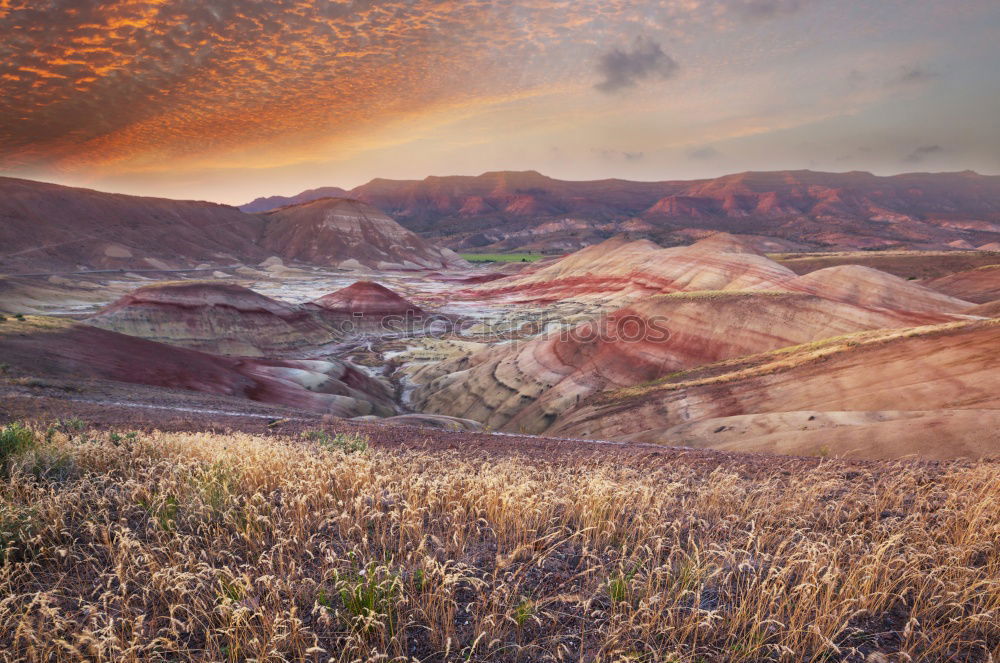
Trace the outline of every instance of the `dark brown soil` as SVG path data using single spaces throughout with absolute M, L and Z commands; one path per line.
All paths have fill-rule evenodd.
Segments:
M 375 447 L 459 452 L 477 457 L 492 458 L 512 455 L 537 459 L 541 462 L 567 462 L 624 463 L 652 468 L 670 464 L 693 465 L 709 471 L 717 466 L 749 476 L 802 471 L 824 465 L 831 469 L 883 471 L 896 465 L 890 462 L 747 454 L 643 444 L 488 433 L 462 432 L 352 421 L 284 408 L 276 408 L 239 399 L 110 383 L 90 384 L 84 393 L 64 393 L 56 387 L 34 387 L 0 386 L 0 423 L 15 420 L 47 425 L 59 420 L 79 419 L 98 429 L 230 432 L 298 436 L 304 431 L 322 429 L 332 432 L 361 433 L 368 436 Z M 931 470 L 944 469 L 953 463 L 907 461 L 907 465 L 917 463 Z

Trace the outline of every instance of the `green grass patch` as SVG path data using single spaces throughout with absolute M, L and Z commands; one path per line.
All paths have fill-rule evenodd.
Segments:
M 8 459 L 15 455 L 23 452 L 27 450 L 35 444 L 35 436 L 33 431 L 25 426 L 18 422 L 13 422 L 0 429 L 0 465 L 5 464 Z
M 357 433 L 337 433 L 333 435 L 321 430 L 309 430 L 301 434 L 304 439 L 317 443 L 320 448 L 329 451 L 341 451 L 346 454 L 355 453 L 363 453 L 368 450 L 370 439 L 365 435 Z
M 477 263 L 491 263 L 498 262 L 502 263 L 513 262 L 534 262 L 540 260 L 546 256 L 540 253 L 464 253 L 459 255 L 468 262 Z

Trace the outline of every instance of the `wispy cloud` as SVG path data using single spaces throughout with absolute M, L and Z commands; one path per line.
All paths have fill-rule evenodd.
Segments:
M 922 84 L 932 81 L 941 77 L 941 74 L 922 65 L 908 65 L 906 66 L 901 66 L 895 74 L 889 78 L 888 85 L 892 86 Z
M 611 149 L 595 149 L 591 151 L 604 159 L 613 161 L 616 160 L 621 160 L 629 162 L 634 162 L 643 160 L 646 156 L 645 151 L 635 151 Z
M 603 54 L 599 59 L 597 69 L 603 80 L 596 84 L 595 88 L 601 92 L 612 93 L 636 86 L 640 81 L 651 80 L 665 80 L 675 76 L 680 64 L 665 52 L 660 44 L 645 37 L 638 37 L 630 49 L 615 48 Z
M 735 0 L 729 5 L 733 12 L 744 19 L 768 19 L 797 12 L 802 6 L 802 0 Z
M 936 144 L 931 145 L 926 145 L 917 147 L 902 159 L 903 161 L 909 163 L 918 163 L 924 161 L 926 157 L 943 152 L 945 148 Z
M 703 146 L 705 147 L 695 148 L 687 151 L 686 154 L 689 159 L 698 160 L 708 160 L 717 158 L 721 156 L 721 154 L 718 150 L 711 146 Z

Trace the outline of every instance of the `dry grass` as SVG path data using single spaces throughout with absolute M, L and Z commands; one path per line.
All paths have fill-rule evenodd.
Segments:
M 4 313 L 6 320 L 0 322 L 0 335 L 18 335 L 52 332 L 61 332 L 71 328 L 76 324 L 71 320 L 38 315 L 25 315 L 18 317 L 14 314 Z
M 802 299 L 809 298 L 808 294 L 776 290 L 695 290 L 690 291 L 659 294 L 649 297 L 650 300 L 713 300 L 736 299 L 751 299 L 768 297 L 775 298 Z
M 118 435 L 75 430 L 53 433 L 7 459 L 0 489 L 0 659 L 10 661 L 580 661 L 988 661 L 1000 656 L 1000 466 L 986 462 L 930 466 L 912 464 L 847 466 L 830 463 L 801 473 L 677 464 L 663 470 L 573 459 L 551 464 L 446 453 L 369 449 L 354 453 L 297 440 L 244 435 L 174 434 Z

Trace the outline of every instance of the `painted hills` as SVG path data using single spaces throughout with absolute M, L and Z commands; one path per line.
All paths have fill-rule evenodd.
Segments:
M 232 283 L 212 281 L 176 281 L 158 283 L 137 288 L 86 319 L 86 323 L 100 328 L 149 340 L 216 354 L 247 357 L 283 356 L 317 349 L 334 342 L 352 338 L 358 334 L 382 331 L 387 333 L 404 329 L 407 322 L 414 322 L 426 315 L 425 311 L 384 286 L 370 281 L 361 281 L 302 305 L 293 305 L 267 297 L 248 288 Z
M 369 267 L 381 270 L 462 268 L 468 265 L 453 251 L 435 246 L 402 227 L 386 214 L 360 201 L 336 198 L 323 199 L 279 209 L 264 216 L 266 222 L 261 243 L 268 250 L 285 258 L 313 264 L 322 264 L 354 269 Z
M 381 284 L 370 281 L 358 281 L 351 285 L 307 303 L 304 307 L 333 327 L 348 335 L 363 335 L 370 337 L 403 333 L 411 333 L 427 319 L 427 312 Z
M 615 179 L 591 181 L 562 181 L 531 172 L 491 172 L 476 176 L 430 177 L 420 180 L 375 179 L 348 192 L 350 197 L 362 200 L 388 213 L 406 227 L 455 248 L 575 250 L 622 232 L 666 245 L 689 243 L 705 230 L 766 236 L 775 243 L 770 252 L 809 247 L 831 249 L 913 248 L 946 250 L 995 246 L 1000 239 L 1000 177 L 979 175 L 970 171 L 951 173 L 914 173 L 883 177 L 864 172 L 830 173 L 807 171 L 747 172 L 707 180 L 638 182 Z M 321 189 L 286 198 L 257 199 L 242 208 L 255 211 L 285 203 L 299 203 L 328 194 Z
M 843 265 L 818 270 L 780 283 L 781 290 L 809 293 L 838 301 L 847 302 L 871 308 L 897 310 L 902 307 L 909 310 L 928 312 L 957 313 L 968 308 L 972 299 L 967 301 L 945 294 L 932 283 L 920 284 L 868 267 L 853 265 Z
M 254 264 L 275 256 L 285 260 L 321 266 L 361 269 L 450 269 L 468 266 L 458 256 L 425 240 L 398 225 L 385 214 L 360 201 L 329 198 L 260 215 L 244 213 L 233 207 L 211 203 L 128 196 L 10 178 L 0 178 L 0 272 L 25 274 L 58 271 L 104 270 L 162 270 Z
M 428 368 L 414 377 L 426 383 L 416 393 L 417 402 L 427 411 L 474 419 L 503 431 L 544 433 L 555 420 L 593 394 L 652 381 L 683 370 L 728 359 L 870 329 L 910 327 L 956 320 L 947 314 L 873 308 L 797 293 L 730 291 L 692 292 L 649 297 L 593 321 L 525 342 L 486 350 L 477 355 Z
M 981 304 L 992 302 L 1000 299 L 1000 256 L 997 264 L 984 266 L 974 269 L 954 273 L 924 282 L 927 287 L 962 299 Z
M 173 392 L 184 391 L 239 398 L 341 417 L 372 415 L 391 416 L 398 413 L 389 385 L 349 363 L 337 360 L 283 359 L 226 357 L 161 343 L 65 320 L 46 317 L 27 316 L 22 320 L 7 319 L 0 322 L 0 356 L 11 371 L 49 378 L 62 378 L 70 381 L 76 390 L 96 380 L 164 388 Z
M 89 324 L 106 329 L 151 340 L 218 354 L 258 357 L 321 345 L 341 338 L 334 327 L 322 324 L 317 317 L 305 310 L 267 297 L 242 286 L 229 283 L 194 281 L 180 281 L 155 284 L 138 288 L 87 319 Z
M 824 454 L 890 458 L 914 454 L 925 459 L 995 454 L 1000 445 L 1000 357 L 995 350 L 1000 340 L 1000 320 L 966 321 L 901 330 L 882 330 L 857 334 L 708 366 L 666 377 L 657 383 L 607 392 L 558 419 L 549 430 L 554 434 L 640 440 L 671 440 L 676 444 L 734 450 L 803 454 Z
M 574 253 L 548 265 L 506 278 L 492 281 L 470 289 L 476 296 L 485 297 L 505 296 L 520 301 L 551 301 L 572 298 L 580 298 L 621 302 L 623 297 L 669 292 L 699 290 L 740 290 L 759 286 L 766 287 L 794 279 L 794 272 L 752 251 L 745 242 L 723 232 L 685 247 L 662 248 L 649 240 L 630 241 L 622 237 L 616 237 Z
M 314 300 L 310 305 L 330 314 L 363 317 L 376 317 L 393 315 L 406 316 L 422 316 L 425 312 L 419 307 L 381 284 L 370 281 L 359 281 L 347 287 Z
M 395 183 L 379 181 L 386 207 L 412 220 L 425 203 L 469 223 L 456 237 L 473 232 L 504 195 L 517 191 L 501 216 L 490 217 L 489 232 L 595 242 L 569 255 L 476 269 L 361 199 L 324 197 L 251 214 L 227 206 L 128 197 L 15 180 L 0 180 L 0 221 L 0 306 L 0 397 L 172 412 L 279 418 L 361 417 L 466 431 L 482 425 L 498 431 L 785 454 L 942 458 L 1000 453 L 999 377 L 1000 254 L 967 248 L 991 245 L 992 180 L 971 174 L 877 178 L 856 173 L 838 176 L 839 193 L 824 192 L 823 173 L 749 174 L 684 185 L 684 196 L 662 192 L 665 183 L 605 182 L 590 206 L 585 189 L 529 173 L 473 177 L 479 199 L 451 210 L 469 182 L 439 177 L 432 202 L 421 198 L 425 182 L 394 198 Z M 856 250 L 888 236 L 935 250 Z M 842 233 L 858 242 L 842 251 L 806 251 Z M 565 209 L 559 195 L 594 218 L 545 218 Z M 209 281 L 178 273 L 159 283 L 163 271 L 194 269 L 213 274 Z M 642 209 L 619 222 L 617 215 L 628 204 Z M 424 235 L 439 232 L 429 214 Z M 670 245 L 652 241 L 662 229 Z M 737 232 L 713 231 L 722 222 Z
M 523 341 L 489 348 L 416 370 L 414 400 L 424 411 L 477 420 L 503 431 L 786 453 L 830 453 L 890 457 L 913 453 L 935 457 L 981 455 L 1000 448 L 1000 441 L 986 433 L 970 440 L 971 432 L 984 422 L 1000 422 L 995 392 L 1000 385 L 1000 356 L 988 349 L 1000 341 L 1000 328 L 985 307 L 865 266 L 832 266 L 801 276 L 751 251 L 743 240 L 722 234 L 688 247 L 662 249 L 647 241 L 608 240 L 529 274 L 504 278 L 468 289 L 558 307 L 583 299 L 600 301 L 603 312 L 592 319 Z M 907 426 L 925 426 L 923 434 L 906 437 Z

